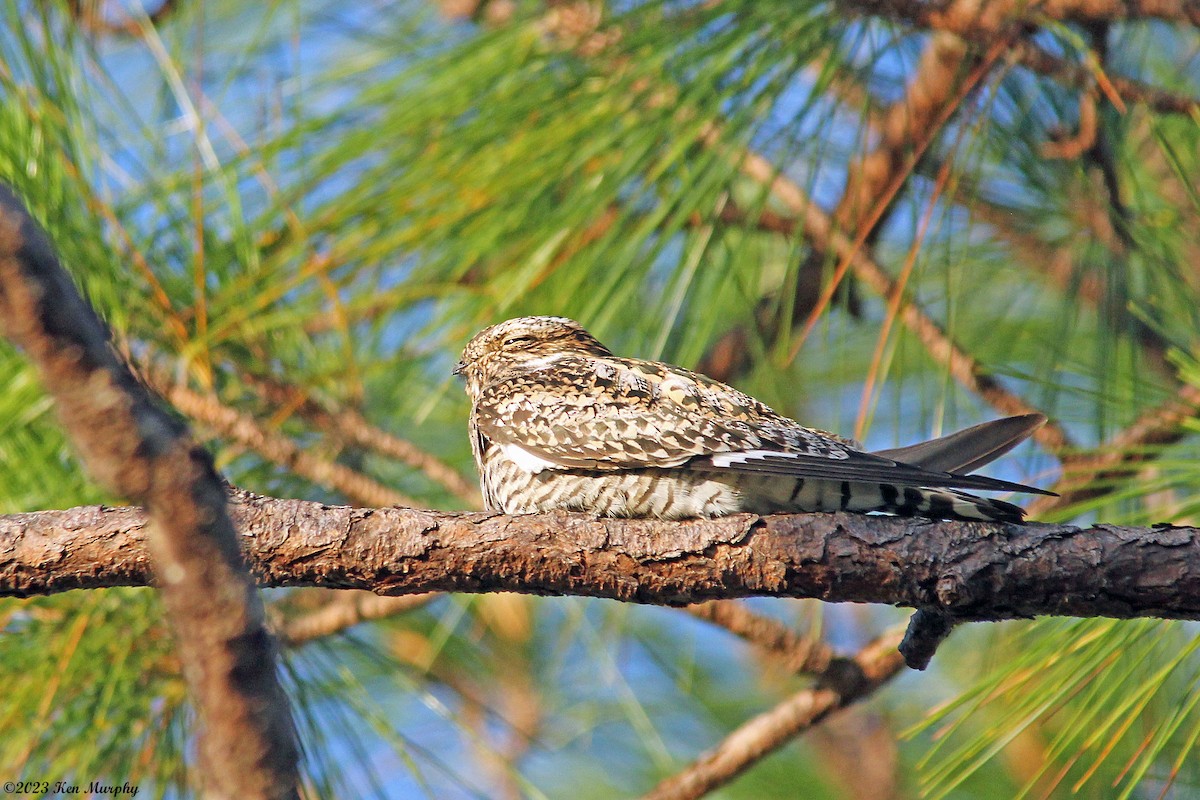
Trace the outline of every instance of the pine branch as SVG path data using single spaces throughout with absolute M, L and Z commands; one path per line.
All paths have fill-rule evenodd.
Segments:
M 906 22 L 917 26 L 952 32 L 968 38 L 983 38 L 1012 26 L 1037 24 L 1047 19 L 1063 22 L 1088 23 L 1154 19 L 1179 24 L 1200 25 L 1200 7 L 1192 0 L 1044 0 L 1032 3 L 1021 0 L 994 0 L 984 3 L 955 2 L 920 0 L 840 0 L 839 6 L 853 13 L 875 15 Z
M 799 218 L 806 240 L 815 249 L 831 253 L 847 262 L 851 271 L 881 297 L 891 297 L 897 293 L 896 283 L 888 273 L 849 238 L 837 230 L 830 216 L 816 205 L 796 183 L 777 173 L 769 161 L 752 151 L 746 153 L 742 162 L 743 174 L 769 186 L 774 196 Z M 1032 413 L 1038 410 L 986 371 L 982 364 L 950 337 L 944 329 L 915 303 L 905 300 L 900 308 L 899 320 L 917 337 L 933 360 L 944 367 L 958 383 L 981 398 L 1002 413 L 1013 415 Z M 1064 429 L 1050 422 L 1032 435 L 1038 443 L 1053 453 L 1064 449 L 1071 443 Z
M 264 610 L 241 556 L 237 534 L 226 510 L 225 488 L 216 474 L 207 453 L 193 441 L 184 425 L 158 407 L 110 347 L 108 330 L 80 295 L 46 239 L 12 191 L 0 184 L 0 321 L 7 336 L 27 353 L 56 404 L 64 426 L 94 476 L 114 491 L 144 504 L 153 531 L 141 545 L 142 584 L 150 581 L 148 565 L 152 563 L 201 719 L 200 756 L 209 797 L 296 798 L 298 752 L 289 707 L 274 670 L 273 646 L 264 622 Z
M 292 408 L 315 428 L 353 445 L 370 450 L 421 472 L 471 507 L 481 507 L 482 499 L 477 485 L 468 481 L 454 468 L 408 441 L 372 425 L 355 409 L 347 407 L 328 408 L 316 400 L 302 387 L 286 383 L 274 378 L 254 375 L 242 375 L 269 404 Z
M 143 37 L 144 31 L 137 16 L 115 5 L 117 18 L 109 18 L 103 12 L 102 6 L 112 5 L 82 0 L 70 0 L 67 5 L 70 12 L 83 29 L 95 35 L 119 35 L 129 37 Z M 141 8 L 137 13 L 144 16 L 146 24 L 153 26 L 161 25 L 178 10 L 177 0 L 162 0 L 158 7 L 149 12 Z
M 170 380 L 156 370 L 148 370 L 142 377 L 180 412 L 219 435 L 237 443 L 313 482 L 334 489 L 352 501 L 366 505 L 418 505 L 415 500 L 357 471 L 338 463 L 317 457 L 281 433 L 268 429 L 252 416 L 225 405 L 216 396 L 194 390 L 179 382 Z
M 442 591 L 477 592 L 510 591 L 544 595 L 577 595 L 670 606 L 746 596 L 807 597 L 832 602 L 869 602 L 938 610 L 960 621 L 988 621 L 1048 615 L 1200 619 L 1200 528 L 1157 526 L 1151 528 L 959 522 L 840 513 L 758 516 L 746 514 L 712 520 L 668 521 L 604 519 L 565 513 L 513 517 L 483 513 L 448 513 L 400 508 L 361 509 L 234 492 L 231 512 L 260 585 L 367 589 L 389 595 Z M 134 508 L 90 507 L 0 516 L 0 595 L 31 596 L 82 588 L 149 585 L 144 513 Z
M 1135 315 L 1124 305 L 1106 301 L 1110 288 L 1105 273 L 1076 262 L 1070 247 L 1053 245 L 1026 230 L 1027 223 L 1018 211 L 991 201 L 977 192 L 976 188 L 959 181 L 954 191 L 954 200 L 974 219 L 987 225 L 999 240 L 1011 248 L 1017 265 L 1043 278 L 1056 290 L 1080 301 L 1080 305 L 1103 311 L 1101 319 L 1115 330 L 1130 332 L 1140 346 L 1141 355 L 1149 366 L 1173 380 L 1177 379 L 1166 356 L 1171 344 L 1159 332 Z
M 1082 64 L 1077 64 L 1055 55 L 1027 40 L 1015 42 L 1009 57 L 1014 58 L 1024 67 L 1067 86 L 1086 90 L 1097 78 L 1097 72 Z M 1192 97 L 1134 80 L 1105 73 L 1105 78 L 1121 102 L 1143 105 L 1156 113 L 1165 114 L 1192 114 L 1200 110 L 1200 99 Z
M 340 633 L 363 622 L 386 618 L 416 610 L 424 606 L 438 596 L 432 593 L 394 596 L 386 596 L 357 592 L 337 592 L 323 607 L 281 622 L 278 626 L 278 637 L 283 646 L 296 647 L 314 640 Z
M 772 709 L 753 718 L 732 732 L 716 747 L 679 773 L 663 781 L 642 800 L 694 800 L 731 781 L 755 763 L 822 721 L 831 714 L 868 696 L 901 671 L 903 664 L 895 649 L 898 634 L 889 631 L 852 657 L 834 658 L 814 686 L 799 691 Z
M 752 150 L 729 156 L 738 160 L 743 175 L 767 187 L 772 195 L 796 217 L 803 235 L 814 252 L 836 256 L 843 266 L 882 298 L 900 297 L 898 318 L 919 340 L 933 360 L 944 367 L 957 382 L 1002 413 L 1012 415 L 1034 413 L 1038 410 L 987 372 L 983 365 L 968 352 L 919 306 L 904 296 L 896 281 L 863 250 L 864 233 L 856 241 L 842 232 L 832 216 L 817 205 L 798 184 L 781 174 L 767 158 Z M 1070 447 L 1070 440 L 1063 428 L 1052 422 L 1038 430 L 1032 438 L 1052 453 Z M 920 114 L 922 119 L 937 119 L 939 126 L 958 105 L 961 88 Z M 978 65 L 964 83 L 965 88 L 971 86 L 1000 52 L 993 47 L 993 52 Z M 928 73 L 945 80 L 948 72 L 939 69 L 942 56 L 935 53 L 928 56 Z M 912 173 L 909 168 L 887 171 L 891 181 L 889 188 L 896 189 Z M 703 140 L 709 146 L 719 146 L 719 127 L 714 124 L 704 135 Z M 924 107 L 915 97 L 921 93 L 913 89 L 914 104 Z M 896 120 L 902 119 L 907 112 L 896 111 Z
M 922 153 L 927 149 L 968 91 L 982 75 L 979 55 L 971 51 L 961 39 L 949 34 L 938 34 L 930 39 L 902 96 L 877 115 L 877 132 L 859 156 L 849 161 L 843 195 L 830 215 L 834 229 L 855 240 L 855 249 L 870 253 Z M 826 310 L 839 289 L 853 291 L 849 284 L 843 287 L 845 258 L 831 282 L 824 286 L 824 268 L 830 254 L 826 248 L 814 247 L 800 268 L 792 306 L 791 327 L 804 327 L 801 340 L 808 334 L 805 316 L 811 321 Z M 738 325 L 727 332 L 713 345 L 700 363 L 701 371 L 728 382 L 751 366 L 744 352 L 750 331 Z M 769 320 L 764 328 L 773 329 L 776 324 Z
M 1065 454 L 1063 458 L 1063 475 L 1053 488 L 1059 496 L 1040 498 L 1030 506 L 1030 513 L 1042 516 L 1054 510 L 1104 497 L 1113 491 L 1115 482 L 1128 482 L 1137 470 L 1155 459 L 1155 449 L 1179 443 L 1189 433 L 1187 422 L 1200 414 L 1200 388 L 1185 383 L 1176 394 L 1163 403 L 1144 412 L 1130 425 L 1103 445 L 1090 450 Z
M 834 655 L 831 647 L 821 640 L 797 634 L 780 621 L 754 613 L 743 604 L 733 601 L 712 601 L 687 607 L 686 612 L 721 627 L 752 644 L 778 661 L 789 670 L 802 673 L 819 674 L 826 670 Z
M 963 103 L 963 79 L 980 64 L 980 54 L 971 51 L 961 39 L 947 34 L 934 34 L 926 45 L 903 95 L 888 107 L 882 115 L 878 140 L 857 159 L 850 163 L 844 192 L 832 215 L 838 229 L 856 235 L 866 225 L 872 234 L 865 239 L 868 249 L 899 194 L 899 187 L 911 174 L 916 158 L 938 134 L 946 120 Z

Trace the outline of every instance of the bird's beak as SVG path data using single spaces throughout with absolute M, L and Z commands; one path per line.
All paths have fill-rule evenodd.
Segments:
M 455 365 L 451 373 L 456 376 L 461 376 L 464 371 L 466 366 L 464 362 L 460 359 Z

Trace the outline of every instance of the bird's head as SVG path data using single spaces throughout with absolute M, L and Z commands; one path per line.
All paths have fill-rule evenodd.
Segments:
M 567 318 L 548 316 L 530 316 L 511 319 L 486 328 L 474 336 L 467 344 L 453 373 L 465 376 L 468 392 L 472 398 L 476 398 L 485 386 L 508 375 L 534 370 L 549 365 L 562 356 L 584 354 L 596 356 L 611 356 L 611 352 L 575 321 Z

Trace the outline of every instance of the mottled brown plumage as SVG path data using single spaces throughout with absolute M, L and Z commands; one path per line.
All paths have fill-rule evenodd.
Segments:
M 573 320 L 556 317 L 523 317 L 488 327 L 468 342 L 456 371 L 465 377 L 471 402 L 470 435 L 487 507 L 507 513 L 535 513 L 561 508 L 612 516 L 673 518 L 787 511 L 879 511 L 932 517 L 1021 521 L 1023 512 L 1018 506 L 957 491 L 961 489 L 1005 490 L 1044 493 L 1036 488 L 965 473 L 1008 451 L 1045 421 L 1039 414 L 982 424 L 945 438 L 879 454 L 865 453 L 854 441 L 803 426 L 728 385 L 669 364 L 617 357 Z

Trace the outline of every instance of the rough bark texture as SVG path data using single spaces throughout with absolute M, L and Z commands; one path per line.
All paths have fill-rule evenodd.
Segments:
M 273 645 L 265 626 L 263 608 L 241 558 L 236 531 L 225 509 L 225 487 L 214 471 L 207 453 L 190 438 L 184 425 L 158 407 L 110 348 L 107 330 L 58 263 L 48 241 L 12 193 L 0 185 L 0 322 L 6 334 L 29 355 L 56 404 L 65 429 L 84 457 L 91 473 L 114 491 L 145 505 L 153 532 L 138 544 L 139 582 L 148 582 L 147 565 L 152 561 L 201 718 L 200 753 L 207 797 L 251 798 L 296 797 L 297 751 L 288 704 L 274 672 Z M 55 545 L 58 558 L 73 561 L 78 554 L 69 538 L 52 545 L 36 530 L 30 538 L 51 548 L 39 548 L 42 567 L 53 567 Z M 25 550 L 14 542 L 6 537 L 0 549 L 6 556 Z
M 1053 615 L 1200 619 L 1200 528 L 964 523 L 840 513 L 733 517 L 678 522 L 602 519 L 567 513 L 513 517 L 480 513 L 446 513 L 400 508 L 362 509 L 236 493 L 231 507 L 250 565 L 262 585 L 369 589 L 382 594 L 509 591 L 546 595 L 581 595 L 669 605 L 746 596 L 811 597 L 833 602 L 871 602 L 941 610 L 960 622 Z M 146 585 L 150 579 L 143 513 L 129 508 L 85 507 L 0 517 L 0 594 L 25 596 L 81 588 Z

